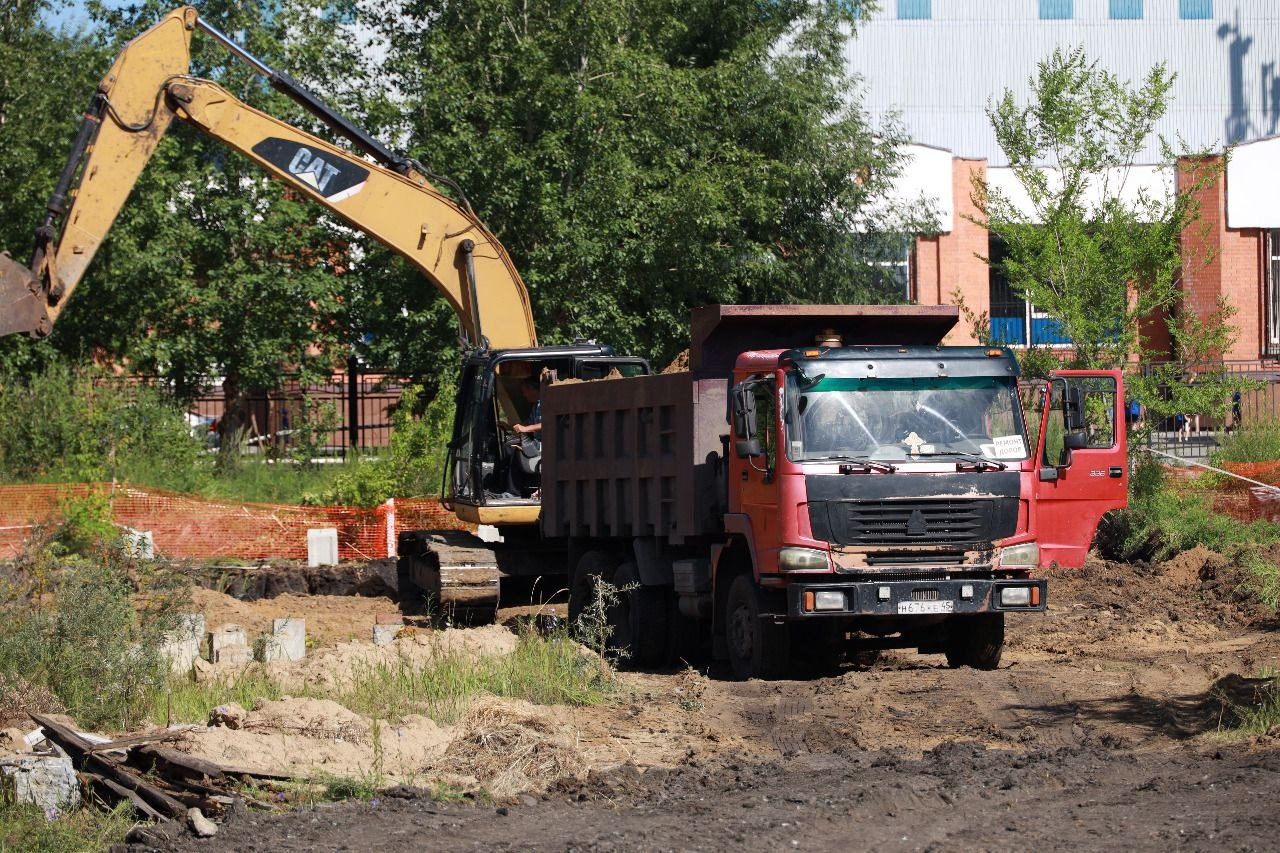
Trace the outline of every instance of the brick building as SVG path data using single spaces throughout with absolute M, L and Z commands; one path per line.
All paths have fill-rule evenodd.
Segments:
M 1270 0 L 886 0 L 862 23 L 849 51 L 848 67 L 865 81 L 865 106 L 874 120 L 895 115 L 916 142 L 900 190 L 905 199 L 927 196 L 941 215 L 939 236 L 915 239 L 907 264 L 909 297 L 923 304 L 949 303 L 958 289 L 971 310 L 988 313 L 995 337 L 1018 343 L 1062 343 L 1051 321 L 1021 300 L 981 259 L 1002 251 L 975 218 L 971 194 L 975 174 L 1016 201 L 1021 192 L 997 144 L 985 111 L 989 101 L 1009 89 L 1022 104 L 1030 99 L 1029 81 L 1038 63 L 1056 47 L 1082 46 L 1086 55 L 1123 79 L 1139 80 L 1159 61 L 1177 74 L 1169 110 L 1155 132 L 1184 139 L 1192 149 L 1225 152 L 1228 163 L 1221 179 L 1201 192 L 1201 224 L 1184 235 L 1184 251 L 1189 258 L 1212 252 L 1209 264 L 1187 264 L 1182 278 L 1189 308 L 1204 316 L 1221 295 L 1236 307 L 1237 340 L 1225 358 L 1246 362 L 1273 361 L 1280 355 L 1280 62 L 1280 4 Z M 1161 161 L 1154 137 L 1131 170 L 1129 187 L 1167 196 L 1186 176 Z M 955 342 L 972 340 L 968 328 L 955 332 Z

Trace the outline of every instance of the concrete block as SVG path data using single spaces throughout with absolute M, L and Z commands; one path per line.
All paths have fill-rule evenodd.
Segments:
M 70 758 L 63 753 L 52 755 L 26 755 L 14 756 L 0 760 L 0 801 L 31 803 L 45 811 L 46 815 L 54 816 L 58 813 L 78 808 L 81 802 L 80 785 Z
M 403 626 L 402 624 L 395 624 L 377 623 L 373 625 L 372 636 L 372 641 L 377 646 L 384 646 L 392 644 Z
M 264 637 L 261 659 L 265 662 L 281 660 L 290 661 L 302 660 L 305 656 L 306 646 L 305 620 L 300 618 L 274 619 L 272 634 Z
M 122 538 L 135 556 L 145 559 L 153 559 L 155 555 L 153 531 L 140 531 L 127 526 L 122 526 Z
M 255 656 L 253 647 L 246 645 L 229 645 L 221 648 L 214 656 L 214 663 L 246 664 L 254 662 Z
M 190 674 L 196 659 L 200 657 L 202 639 L 205 635 L 206 624 L 203 614 L 180 614 L 178 626 L 166 637 L 162 652 L 169 660 L 173 674 Z
M 485 542 L 490 543 L 504 542 L 504 539 L 498 528 L 494 525 L 482 524 L 477 527 L 476 532 L 476 536 Z
M 324 565 L 337 565 L 339 561 L 338 554 L 338 541 L 336 528 L 320 528 L 318 529 L 308 529 L 307 534 L 308 566 L 313 567 Z
M 253 657 L 252 649 L 248 642 L 247 632 L 242 626 L 235 624 L 225 624 L 209 633 L 210 655 L 211 661 L 215 663 L 232 662 L 247 662 L 252 661 Z

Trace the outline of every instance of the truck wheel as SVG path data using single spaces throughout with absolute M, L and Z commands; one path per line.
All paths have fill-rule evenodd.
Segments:
M 762 620 L 759 591 L 750 575 L 738 575 L 730 586 L 725 610 L 724 631 L 730 666 L 735 677 L 739 679 L 757 678 L 776 679 L 786 674 L 789 657 L 789 633 L 787 625 L 773 625 Z
M 613 583 L 619 591 L 619 601 L 610 611 L 610 623 L 614 629 L 612 645 L 621 651 L 625 649 L 630 663 L 639 667 L 665 665 L 670 641 L 668 626 L 669 605 L 665 587 L 640 585 L 636 563 L 626 562 L 619 566 L 614 575 Z
M 945 653 L 948 665 L 953 668 L 967 666 L 982 670 L 995 670 L 1001 661 L 1005 635 L 1005 613 L 985 613 L 953 619 L 947 626 L 948 634 Z
M 574 628 L 578 627 L 580 618 L 591 606 L 595 600 L 595 585 L 598 578 L 610 580 L 618 564 L 617 558 L 611 553 L 604 551 L 590 551 L 582 555 L 572 573 L 570 587 L 568 614 L 570 626 Z

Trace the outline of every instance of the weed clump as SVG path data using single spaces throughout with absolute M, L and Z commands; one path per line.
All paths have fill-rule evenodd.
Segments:
M 0 673 L 6 685 L 26 685 L 30 698 L 47 711 L 58 705 L 85 727 L 127 730 L 143 720 L 168 682 L 169 665 L 162 651 L 168 634 L 177 627 L 179 613 L 190 597 L 187 579 L 165 562 L 139 558 L 122 540 L 101 544 L 82 554 L 69 553 L 55 538 L 37 543 L 17 559 L 0 582 Z M 37 709 L 11 703 L 18 712 Z

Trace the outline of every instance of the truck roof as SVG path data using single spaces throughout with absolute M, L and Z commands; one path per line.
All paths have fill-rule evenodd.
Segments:
M 695 379 L 729 375 L 739 354 L 749 350 L 784 350 L 812 345 L 819 334 L 829 329 L 840 335 L 847 345 L 937 345 L 958 321 L 959 311 L 955 306 L 883 305 L 711 305 L 694 309 L 691 320 L 690 369 Z

